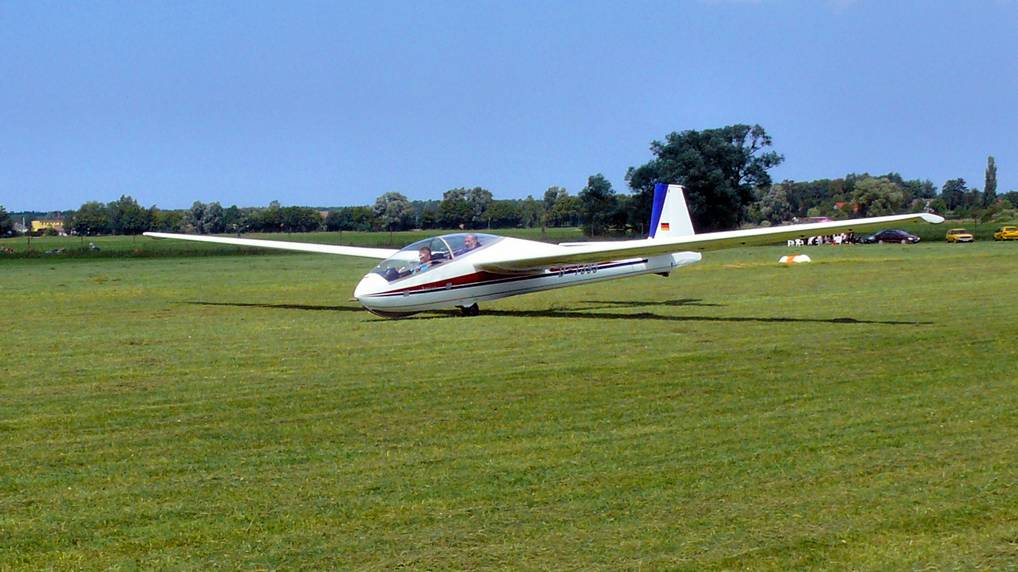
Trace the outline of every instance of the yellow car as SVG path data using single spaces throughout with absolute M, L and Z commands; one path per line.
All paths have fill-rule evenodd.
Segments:
M 994 233 L 994 240 L 1018 240 L 1018 226 L 1004 226 Z
M 962 228 L 955 228 L 947 231 L 946 236 L 946 241 L 949 243 L 973 242 L 974 238 L 970 232 Z

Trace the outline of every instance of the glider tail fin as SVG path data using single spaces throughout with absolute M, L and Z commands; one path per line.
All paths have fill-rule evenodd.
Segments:
M 667 185 L 663 183 L 656 183 L 651 220 L 649 238 L 672 238 L 691 235 L 695 234 L 684 194 L 684 188 L 679 185 Z

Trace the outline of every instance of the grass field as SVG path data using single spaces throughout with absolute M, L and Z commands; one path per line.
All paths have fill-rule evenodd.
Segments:
M 923 570 L 1018 569 L 1018 244 L 972 243 L 805 248 L 815 263 L 789 268 L 775 263 L 788 249 L 773 247 L 718 252 L 667 279 L 652 276 L 554 291 L 485 304 L 476 319 L 436 312 L 394 322 L 375 318 L 348 299 L 371 261 L 316 255 L 149 258 L 33 258 L 0 260 L 0 291 L 8 320 L 0 349 L 0 569 L 448 569 Z

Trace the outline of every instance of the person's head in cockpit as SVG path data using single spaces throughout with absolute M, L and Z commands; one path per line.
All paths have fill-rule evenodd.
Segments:
M 464 240 L 464 247 L 466 251 L 472 250 L 478 247 L 479 243 L 477 240 L 476 236 L 472 234 L 468 234 Z
M 432 253 L 430 247 L 421 247 L 419 250 L 419 265 L 416 270 L 416 272 L 420 272 L 428 269 L 431 265 L 432 257 Z

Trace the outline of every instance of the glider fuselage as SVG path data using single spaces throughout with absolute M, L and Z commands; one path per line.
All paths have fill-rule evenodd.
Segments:
M 479 234 L 481 245 L 476 250 L 456 253 L 455 248 L 442 249 L 445 242 L 466 235 L 446 235 L 415 243 L 399 251 L 362 278 L 353 295 L 366 309 L 380 315 L 395 316 L 428 310 L 458 307 L 469 307 L 478 302 L 584 283 L 630 277 L 645 274 L 666 274 L 679 267 L 697 262 L 702 258 L 699 252 L 685 252 L 575 264 L 563 264 L 546 268 L 503 270 L 491 268 L 489 261 L 539 254 L 556 246 L 534 241 Z M 422 271 L 417 269 L 421 264 L 415 260 L 420 248 L 428 248 L 443 256 Z

